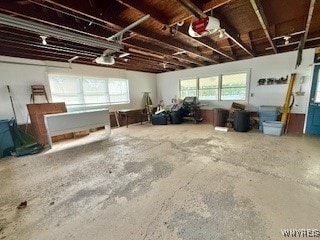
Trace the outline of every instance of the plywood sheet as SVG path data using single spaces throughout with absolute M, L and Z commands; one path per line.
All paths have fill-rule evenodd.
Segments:
M 31 104 L 27 104 L 28 111 L 30 116 L 31 122 L 33 128 L 35 133 L 35 137 L 38 143 L 45 144 L 48 142 L 47 137 L 44 121 L 43 115 L 48 114 L 60 113 L 67 112 L 67 110 L 64 102 L 59 102 L 61 103 L 51 103 Z M 57 137 L 60 139 L 64 139 L 69 137 L 70 136 L 67 136 L 63 137 Z M 71 136 L 72 138 L 72 133 Z

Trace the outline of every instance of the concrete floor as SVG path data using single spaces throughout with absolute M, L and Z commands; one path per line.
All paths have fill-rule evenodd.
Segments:
M 103 130 L 74 141 L 55 144 L 54 149 L 37 155 L 17 158 L 11 157 L 0 160 L 0 239 L 78 239 L 128 240 L 149 239 L 247 239 L 282 239 L 281 228 L 320 228 L 320 138 L 289 136 L 275 137 L 263 135 L 259 132 L 240 133 L 234 132 L 215 132 L 211 125 L 200 124 L 196 125 L 190 124 L 161 126 L 141 125 L 137 124 L 124 128 L 113 129 L 109 140 L 103 140 Z M 24 209 L 17 209 L 18 204 L 26 199 L 29 205 Z M 89 144 L 93 139 L 101 139 L 97 142 Z

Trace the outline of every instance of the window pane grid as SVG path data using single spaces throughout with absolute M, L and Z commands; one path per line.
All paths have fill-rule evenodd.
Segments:
M 247 75 L 246 71 L 241 73 L 229 74 L 223 74 L 216 76 L 206 77 L 202 77 L 194 79 L 190 79 L 180 80 L 180 97 L 183 98 L 189 96 L 197 96 L 201 100 L 217 100 L 221 101 L 226 100 L 246 100 L 247 90 Z
M 127 79 L 104 79 L 83 77 L 65 76 L 61 76 L 49 75 L 49 80 L 52 98 L 54 102 L 65 102 L 67 106 L 90 106 L 109 105 L 123 103 L 130 103 L 129 94 L 129 88 Z

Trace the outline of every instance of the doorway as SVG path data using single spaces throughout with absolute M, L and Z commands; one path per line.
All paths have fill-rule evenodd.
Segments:
M 311 89 L 309 102 L 307 119 L 306 130 L 306 134 L 319 135 L 320 135 L 320 70 L 320 65 L 316 65 L 314 69 L 314 70 Z

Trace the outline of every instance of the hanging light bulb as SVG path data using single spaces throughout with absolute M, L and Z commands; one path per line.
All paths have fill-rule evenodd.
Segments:
M 42 38 L 42 43 L 43 45 L 47 45 L 47 41 L 46 40 L 47 36 L 40 36 L 41 40 Z

